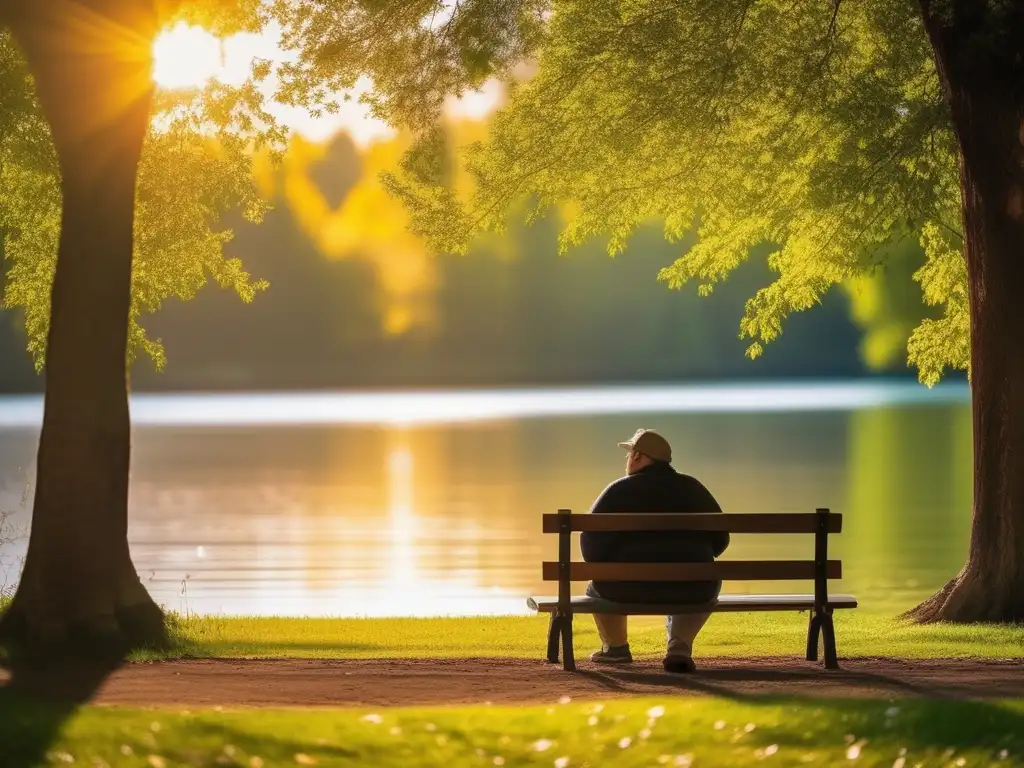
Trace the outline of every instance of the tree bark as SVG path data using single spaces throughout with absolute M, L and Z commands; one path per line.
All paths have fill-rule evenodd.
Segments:
M 1024 2 L 998 4 L 959 0 L 939 4 L 922 0 L 923 15 L 934 50 L 936 64 L 959 142 L 964 251 L 968 269 L 971 328 L 971 378 L 974 449 L 974 491 L 972 532 L 968 559 L 962 571 L 937 594 L 907 614 L 916 621 L 1024 622 Z
M 163 615 L 143 586 L 132 564 L 127 539 L 130 426 L 126 376 L 126 353 L 131 287 L 135 185 L 138 163 L 149 122 L 152 95 L 151 50 L 156 24 L 152 0 L 23 0 L 8 21 L 34 76 L 38 99 L 49 122 L 60 166 L 63 208 L 57 263 L 53 281 L 47 353 L 44 415 L 38 453 L 32 526 L 24 571 L 14 600 L 0 627 L 16 647 L 107 655 L 121 655 L 128 647 L 162 640 Z

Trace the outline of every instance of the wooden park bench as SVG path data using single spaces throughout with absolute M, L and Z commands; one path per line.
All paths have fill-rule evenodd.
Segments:
M 842 561 L 828 559 L 828 535 L 841 532 L 843 516 L 820 508 L 815 513 L 743 514 L 571 514 L 570 509 L 543 515 L 543 532 L 559 534 L 558 562 L 543 562 L 543 581 L 558 581 L 558 597 L 530 597 L 527 602 L 532 611 L 551 613 L 546 660 L 558 663 L 560 637 L 564 669 L 575 670 L 571 624 L 575 614 L 667 615 L 689 613 L 810 610 L 805 657 L 810 661 L 818 660 L 819 636 L 824 647 L 825 668 L 838 669 L 833 610 L 858 607 L 856 598 L 850 595 L 828 595 L 828 579 L 841 579 Z M 623 532 L 686 531 L 724 531 L 733 534 L 814 534 L 814 559 L 810 560 L 750 561 L 722 560 L 711 563 L 592 563 L 571 561 L 571 533 L 586 531 Z M 710 604 L 624 604 L 586 596 L 571 596 L 571 581 L 641 581 L 814 581 L 814 594 L 750 595 L 723 594 Z

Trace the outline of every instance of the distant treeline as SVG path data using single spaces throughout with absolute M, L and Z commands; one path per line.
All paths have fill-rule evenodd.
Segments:
M 382 270 L 390 255 L 377 242 L 375 258 L 327 258 L 291 212 L 294 203 L 280 197 L 262 225 L 236 224 L 236 239 L 227 246 L 255 276 L 269 279 L 271 287 L 246 306 L 230 293 L 208 286 L 193 302 L 170 304 L 145 323 L 152 335 L 164 341 L 169 360 L 166 370 L 157 374 L 147 358 L 134 365 L 131 385 L 137 390 L 234 390 L 444 387 L 808 377 L 851 377 L 870 374 L 858 355 L 860 332 L 849 319 L 848 297 L 837 291 L 819 307 L 791 318 L 781 338 L 754 362 L 743 356 L 747 344 L 736 336 L 745 300 L 773 278 L 762 257 L 754 257 L 708 298 L 699 298 L 695 286 L 672 292 L 656 276 L 688 246 L 665 242 L 656 226 L 637 235 L 624 256 L 609 259 L 601 242 L 582 247 L 561 258 L 557 252 L 557 221 L 511 227 L 505 241 L 482 246 L 466 257 L 442 256 L 430 262 L 428 279 L 417 274 L 419 261 Z M 337 208 L 367 171 L 348 138 L 340 138 L 308 174 L 328 208 Z M 0 390 L 8 393 L 40 390 L 42 381 L 33 370 L 16 316 L 8 312 L 0 325 Z M 403 295 L 397 317 L 392 294 Z M 391 216 L 387 208 L 361 216 Z M 914 376 L 898 363 L 891 372 Z

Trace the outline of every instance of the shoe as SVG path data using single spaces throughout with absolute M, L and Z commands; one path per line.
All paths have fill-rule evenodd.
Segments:
M 592 662 L 604 664 L 624 664 L 631 663 L 633 660 L 628 644 L 623 646 L 611 647 L 607 649 L 602 649 L 591 654 L 590 659 Z
M 664 670 L 669 673 L 680 674 L 686 674 L 696 672 L 696 666 L 691 657 L 677 656 L 669 656 L 664 658 L 663 663 Z

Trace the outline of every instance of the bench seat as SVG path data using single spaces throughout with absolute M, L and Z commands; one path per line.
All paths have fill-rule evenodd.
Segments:
M 753 595 L 735 594 L 722 594 L 715 603 L 678 605 L 660 604 L 618 603 L 600 598 L 585 596 L 574 596 L 571 600 L 571 613 L 637 615 L 666 615 L 691 613 L 742 612 L 759 611 L 810 610 L 814 608 L 814 594 Z M 551 613 L 557 608 L 558 596 L 545 597 L 529 597 L 526 603 L 531 610 L 541 613 Z M 858 604 L 854 595 L 828 595 L 827 606 L 833 609 L 855 609 Z

